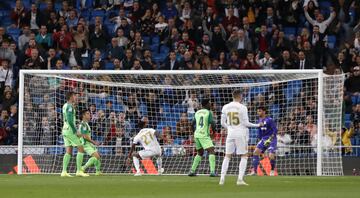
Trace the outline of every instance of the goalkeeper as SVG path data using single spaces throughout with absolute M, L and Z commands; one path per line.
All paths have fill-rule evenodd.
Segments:
M 84 172 L 89 167 L 93 165 L 95 165 L 95 169 L 96 171 L 95 175 L 101 175 L 100 168 L 101 164 L 100 160 L 100 156 L 96 148 L 99 144 L 99 143 L 91 139 L 91 129 L 88 123 L 91 119 L 91 115 L 89 110 L 83 110 L 81 113 L 81 117 L 82 121 L 79 127 L 79 132 L 83 135 L 80 139 L 86 153 L 91 157 L 83 167 L 82 165 L 81 171 Z
M 215 126 L 213 119 L 212 113 L 210 110 L 211 104 L 209 99 L 203 99 L 202 104 L 202 109 L 198 110 L 195 114 L 193 121 L 193 125 L 196 125 L 195 134 L 194 132 L 195 143 L 197 154 L 194 159 L 190 172 L 187 176 L 196 176 L 196 169 L 200 162 L 205 149 L 209 155 L 210 173 L 210 177 L 216 177 L 215 168 L 215 156 L 214 145 L 210 136 L 210 128 Z
M 272 118 L 266 115 L 266 111 L 265 107 L 258 107 L 257 109 L 257 113 L 259 117 L 259 123 L 263 123 L 263 126 L 258 128 L 258 135 L 257 137 L 259 141 L 254 151 L 253 156 L 253 164 L 252 162 L 253 169 L 250 175 L 257 175 L 257 168 L 259 164 L 259 159 L 260 154 L 266 152 L 264 151 L 268 150 L 270 159 L 271 169 L 270 176 L 274 176 L 275 163 L 276 163 L 275 159 L 275 155 L 277 142 L 277 128 L 275 123 Z
M 73 147 L 77 147 L 78 149 L 76 160 L 76 168 L 77 166 L 76 176 L 81 176 L 83 177 L 90 176 L 81 171 L 81 167 L 83 162 L 84 148 L 80 140 L 81 134 L 77 133 L 76 126 L 75 121 L 76 123 L 76 112 L 74 106 L 77 100 L 75 92 L 67 92 L 66 97 L 67 103 L 65 103 L 62 109 L 64 123 L 62 131 L 63 138 L 64 140 L 64 144 L 66 148 L 66 152 L 63 158 L 63 169 L 60 177 L 73 177 L 67 173 L 67 168 L 71 158 Z

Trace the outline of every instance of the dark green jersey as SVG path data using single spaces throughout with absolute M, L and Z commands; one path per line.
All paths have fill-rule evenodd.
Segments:
M 194 134 L 194 138 L 206 138 L 210 137 L 210 126 L 213 122 L 213 117 L 211 111 L 210 111 L 206 109 L 201 109 L 196 112 L 194 117 L 194 121 L 196 125 L 195 133 Z

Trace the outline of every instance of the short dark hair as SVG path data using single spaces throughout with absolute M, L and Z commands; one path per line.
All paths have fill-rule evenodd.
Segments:
M 262 110 L 266 112 L 267 112 L 267 110 L 265 106 L 259 106 L 258 105 L 257 110 Z
M 80 116 L 80 120 L 82 120 L 84 115 L 88 112 L 90 111 L 87 109 L 85 109 L 81 111 Z
M 205 98 L 204 100 L 203 98 L 201 105 L 202 103 L 202 107 L 204 107 L 208 105 L 209 105 L 210 101 L 210 99 Z
M 138 122 L 138 127 L 139 129 L 143 129 L 146 125 L 146 122 L 141 120 Z
M 237 89 L 233 91 L 232 94 L 233 98 L 236 98 L 241 96 L 241 91 L 238 89 Z
M 71 91 L 69 91 L 66 95 L 66 99 L 67 101 L 71 99 L 70 98 L 74 95 L 75 95 L 75 92 Z

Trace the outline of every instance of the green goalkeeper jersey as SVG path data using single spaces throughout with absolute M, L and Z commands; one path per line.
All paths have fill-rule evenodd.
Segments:
M 84 121 L 83 121 L 80 123 L 79 130 L 80 131 L 82 135 L 88 135 L 91 139 L 91 129 L 88 123 Z M 88 141 L 84 138 L 82 136 L 81 141 L 81 143 L 84 145 L 88 144 L 92 144 L 92 143 Z
M 206 109 L 201 109 L 196 112 L 194 117 L 194 121 L 196 125 L 195 133 L 194 134 L 194 138 L 210 138 L 210 126 L 213 122 L 213 117 L 211 111 L 210 111 Z
M 76 112 L 74 107 L 69 103 L 65 103 L 62 109 L 64 125 L 62 130 L 63 134 L 75 134 L 76 132 L 76 123 L 75 125 L 76 117 Z

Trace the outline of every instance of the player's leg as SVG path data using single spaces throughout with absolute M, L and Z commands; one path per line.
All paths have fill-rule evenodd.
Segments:
M 276 147 L 277 143 L 276 141 L 273 141 L 270 145 L 268 149 L 269 153 L 270 162 L 271 166 L 270 176 L 275 176 L 276 159 L 276 154 L 275 156 L 276 151 Z
M 84 145 L 84 149 L 86 153 L 90 156 L 91 156 L 87 162 L 83 167 L 82 165 L 82 171 L 84 171 L 89 167 L 93 165 L 95 165 L 96 173 L 96 175 L 100 175 L 100 168 L 101 164 L 100 160 L 100 156 L 95 147 L 91 145 Z
M 63 177 L 72 177 L 71 175 L 67 173 L 67 169 L 70 161 L 71 160 L 72 152 L 72 147 L 69 141 L 64 137 L 64 142 L 66 149 L 66 151 L 63 157 L 63 167 L 61 175 Z
M 261 152 L 262 153 L 266 147 L 265 146 L 263 141 L 261 139 L 260 141 L 257 145 L 253 153 L 253 155 L 252 168 L 253 168 L 251 173 L 249 174 L 252 175 L 257 175 L 257 168 L 259 164 Z
M 77 146 L 76 166 L 77 167 L 76 176 L 78 176 L 84 177 L 89 176 L 87 173 L 86 175 L 82 169 L 83 160 L 84 156 L 84 151 L 85 153 L 83 145 L 79 144 Z
M 236 139 L 235 140 L 236 150 L 236 154 L 239 155 L 240 155 L 241 159 L 239 165 L 239 173 L 237 181 L 237 185 L 248 185 L 248 184 L 244 182 L 244 176 L 246 171 L 248 158 L 247 152 L 248 154 L 248 135 L 244 135 L 243 137 Z
M 206 149 L 208 153 L 209 157 L 210 171 L 210 177 L 215 177 L 217 176 L 215 172 L 216 160 L 215 155 L 215 151 L 214 147 L 211 147 Z
M 161 154 L 156 157 L 156 162 L 159 176 L 160 175 L 164 172 L 164 169 L 162 167 L 162 159 Z
M 98 152 L 95 152 L 93 155 L 93 157 L 97 158 L 96 159 L 95 164 L 94 162 L 96 172 L 95 175 L 97 175 L 97 176 L 102 174 L 101 171 L 101 160 L 100 156 Z
M 222 163 L 221 174 L 220 180 L 219 184 L 222 185 L 225 183 L 225 176 L 226 176 L 229 164 L 232 155 L 235 151 L 235 144 L 234 139 L 226 139 L 226 142 L 225 155 Z
M 145 151 L 143 150 L 138 153 L 134 153 L 132 154 L 133 158 L 133 162 L 136 172 L 134 176 L 140 176 L 142 175 L 140 169 L 140 160 L 142 159 L 139 153 L 141 153 Z
M 201 144 L 199 139 L 197 138 L 195 138 L 195 146 L 197 153 L 195 157 L 194 158 L 190 172 L 188 175 L 189 176 L 196 176 L 196 170 L 198 166 L 201 161 L 204 151 Z

